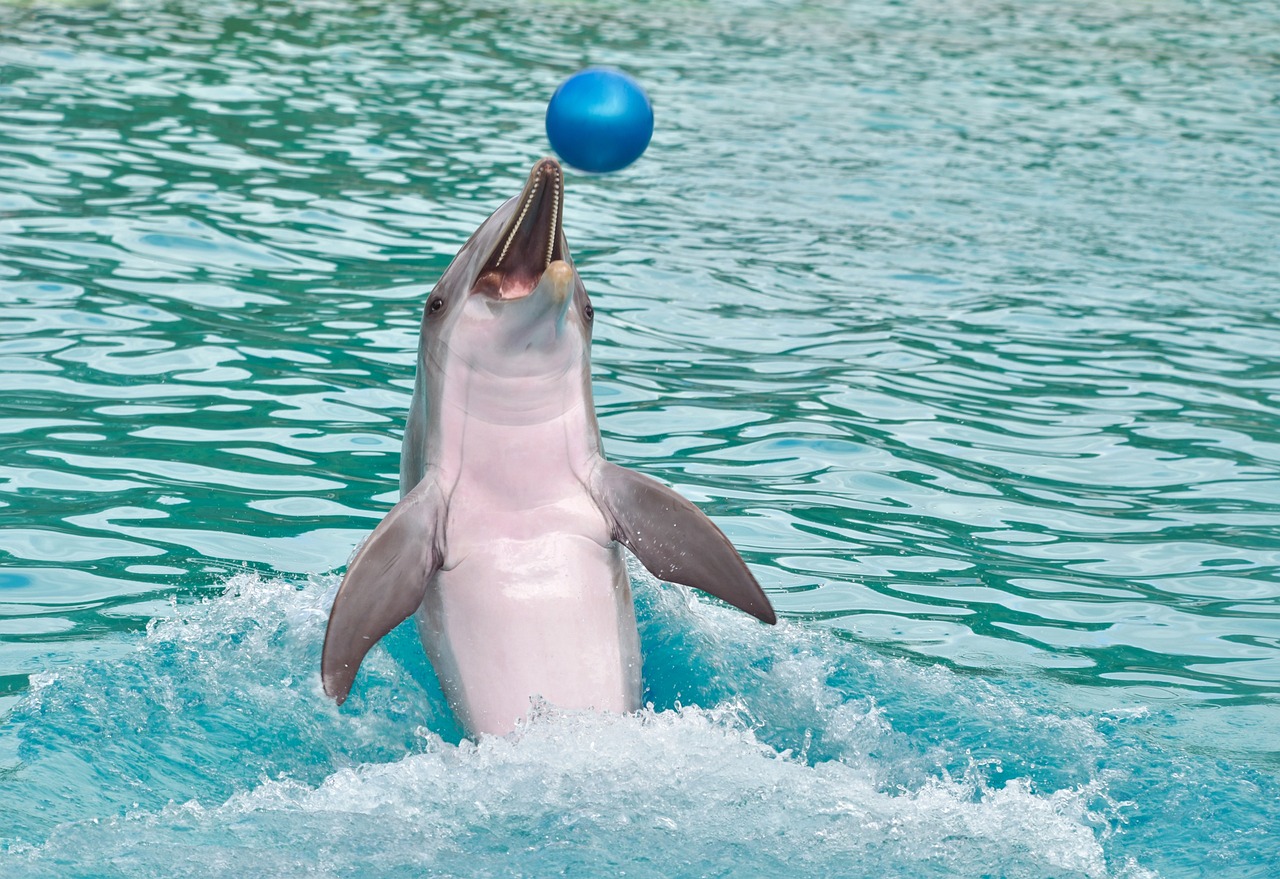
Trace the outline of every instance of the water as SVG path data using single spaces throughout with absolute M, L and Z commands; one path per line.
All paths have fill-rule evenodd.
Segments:
M 554 4 L 547 8 L 351 2 L 135 2 L 0 7 L 0 865 L 4 876 L 461 876 L 1274 877 L 1280 875 L 1280 499 L 1278 186 L 1277 11 L 1272 3 L 1108 3 Z M 370 655 L 350 702 L 339 711 L 319 693 L 317 653 L 339 569 L 393 500 L 419 313 L 430 285 L 466 236 L 545 152 L 541 111 L 560 78 L 592 62 L 624 66 L 651 89 L 659 126 L 645 159 L 621 175 L 568 178 L 566 231 L 596 307 L 595 389 L 607 451 L 614 460 L 670 482 L 714 515 L 753 566 L 785 620 L 776 631 L 635 572 L 651 708 L 634 718 L 544 715 L 511 740 L 462 741 L 411 633 L 399 630 Z

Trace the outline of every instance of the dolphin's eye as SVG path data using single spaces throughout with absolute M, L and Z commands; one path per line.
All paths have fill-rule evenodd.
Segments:
M 594 317 L 594 310 L 592 306 L 588 303 L 584 308 L 584 315 L 587 321 L 592 321 Z
M 445 305 L 443 298 L 438 296 L 431 299 L 428 305 L 428 313 L 433 315 L 441 311 Z

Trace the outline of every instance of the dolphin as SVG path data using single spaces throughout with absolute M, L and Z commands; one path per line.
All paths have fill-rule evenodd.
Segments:
M 468 735 L 510 733 L 539 701 L 561 709 L 627 713 L 639 710 L 642 684 L 639 638 L 622 546 L 658 578 L 700 589 L 772 625 L 777 619 L 765 593 L 724 534 L 696 506 L 654 479 L 612 464 L 603 457 L 592 397 L 589 350 L 594 313 L 562 229 L 563 173 L 554 158 L 535 164 L 520 195 L 504 203 L 476 231 L 453 259 L 427 300 L 421 325 L 415 385 L 402 446 L 399 501 L 354 556 L 331 608 L 321 662 L 323 690 L 340 704 L 347 698 L 362 659 L 376 642 L 411 615 L 450 706 Z

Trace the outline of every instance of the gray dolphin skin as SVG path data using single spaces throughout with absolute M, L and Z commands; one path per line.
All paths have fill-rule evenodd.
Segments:
M 657 481 L 605 461 L 592 400 L 589 353 L 593 311 L 562 231 L 563 175 L 555 159 L 536 163 L 521 194 L 502 205 L 467 241 L 430 294 L 422 318 L 415 387 L 403 442 L 400 483 L 402 498 L 358 551 L 339 589 L 329 618 L 321 666 L 324 691 L 341 704 L 348 696 L 361 661 L 376 642 L 411 615 L 452 709 L 469 735 L 507 734 L 541 701 L 561 709 L 629 713 L 641 707 L 641 663 L 636 619 L 621 547 L 626 546 L 655 577 L 702 590 L 772 625 L 777 618 L 762 589 L 723 533 L 697 507 Z

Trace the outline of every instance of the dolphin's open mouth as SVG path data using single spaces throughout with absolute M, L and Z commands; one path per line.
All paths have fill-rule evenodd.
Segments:
M 563 176 L 560 165 L 552 158 L 544 158 L 534 166 L 518 202 L 513 217 L 479 272 L 472 292 L 500 299 L 516 299 L 527 295 L 534 290 L 548 265 L 555 260 L 565 259 L 562 237 Z

